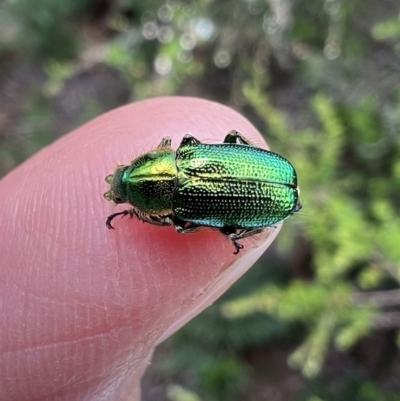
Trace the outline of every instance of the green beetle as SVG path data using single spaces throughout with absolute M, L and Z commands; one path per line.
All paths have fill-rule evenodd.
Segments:
M 171 138 L 165 137 L 156 149 L 136 158 L 130 165 L 120 165 L 112 175 L 105 178 L 111 189 L 104 194 L 105 199 L 117 203 L 129 203 L 132 208 L 108 216 L 106 226 L 110 229 L 114 228 L 111 223 L 116 216 L 135 216 L 143 221 L 160 226 L 174 226 L 178 233 L 192 233 L 203 227 L 209 227 L 217 229 L 233 243 L 236 255 L 243 247 L 238 240 L 257 234 L 267 228 L 275 225 L 301 209 L 296 171 L 287 160 L 275 153 L 254 146 L 243 136 L 234 129 L 227 134 L 222 144 L 204 144 L 187 134 L 176 151 L 171 148 Z

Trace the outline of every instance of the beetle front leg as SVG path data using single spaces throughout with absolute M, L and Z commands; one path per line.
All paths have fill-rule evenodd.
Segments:
M 133 209 L 129 209 L 131 210 L 125 210 L 121 212 L 114 213 L 108 216 L 106 221 L 106 225 L 108 229 L 114 229 L 113 225 L 111 223 L 114 218 L 120 215 L 124 217 L 124 216 L 129 215 L 133 218 L 134 214 L 135 214 Z
M 140 220 L 154 225 L 163 226 L 168 226 L 172 225 L 172 221 L 170 216 L 165 216 L 151 215 L 144 213 L 142 213 L 134 208 L 109 215 L 106 221 L 106 226 L 110 229 L 115 229 L 111 223 L 114 218 L 118 216 L 125 216 L 129 215 L 131 218 L 136 217 Z
M 253 146 L 250 141 L 245 138 L 242 134 L 235 130 L 231 130 L 226 136 L 223 142 L 225 143 L 236 144 L 241 144 Z

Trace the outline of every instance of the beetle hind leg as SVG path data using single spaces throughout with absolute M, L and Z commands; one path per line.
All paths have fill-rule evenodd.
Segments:
M 237 229 L 232 228 L 228 227 L 223 227 L 225 228 L 220 229 L 220 232 L 232 242 L 235 248 L 234 254 L 237 255 L 242 248 L 243 250 L 244 246 L 243 245 L 238 243 L 238 240 L 240 240 L 260 233 L 265 229 L 259 228 L 242 229 L 241 231 L 237 232 Z
M 231 240 L 235 248 L 235 252 L 234 250 L 233 254 L 236 255 L 240 252 L 240 250 L 244 248 L 244 246 L 243 245 L 238 243 L 237 241 L 233 240 Z

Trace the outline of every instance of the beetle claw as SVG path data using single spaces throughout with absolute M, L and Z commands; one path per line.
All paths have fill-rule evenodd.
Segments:
M 245 247 L 241 244 L 240 244 L 236 241 L 232 241 L 235 248 L 235 252 L 234 250 L 233 254 L 236 255 L 240 252 L 240 250 L 244 248 Z

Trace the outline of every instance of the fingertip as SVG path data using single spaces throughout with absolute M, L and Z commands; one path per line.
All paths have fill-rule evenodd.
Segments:
M 3 277 L 1 291 L 8 303 L 3 306 L 2 332 L 20 333 L 7 338 L 5 349 L 15 352 L 6 369 L 15 374 L 9 387 L 13 399 L 25 399 L 28 391 L 31 398 L 39 399 L 61 387 L 66 394 L 72 388 L 82 394 L 90 394 L 90 384 L 107 392 L 108 376 L 139 374 L 140 368 L 156 343 L 179 328 L 188 320 L 210 304 L 250 267 L 276 235 L 276 230 L 267 231 L 267 238 L 244 242 L 246 248 L 235 256 L 232 244 L 217 231 L 205 229 L 195 234 L 179 235 L 170 227 L 159 227 L 128 218 L 113 221 L 114 230 L 106 229 L 107 216 L 124 208 L 122 204 L 113 209 L 102 195 L 110 188 L 104 178 L 114 171 L 116 162 L 127 164 L 136 156 L 155 148 L 163 137 L 170 136 L 175 150 L 186 133 L 206 142 L 219 143 L 230 130 L 236 129 L 255 142 L 263 140 L 256 129 L 241 115 L 229 108 L 213 102 L 191 98 L 158 98 L 132 104 L 106 113 L 47 147 L 4 178 L 0 184 L 0 213 L 2 217 L 2 244 Z M 62 361 L 62 374 L 48 369 L 50 360 Z M 28 374 L 34 370 L 38 372 L 35 383 Z M 16 379 L 19 366 L 27 367 Z M 22 381 L 25 388 L 16 385 Z
M 247 249 L 241 251 L 238 256 L 233 256 L 233 245 L 217 232 L 207 229 L 193 235 L 179 235 L 171 228 L 157 227 L 127 218 L 113 222 L 115 230 L 107 230 L 106 221 L 108 215 L 126 209 L 126 205 L 113 206 L 102 197 L 110 187 L 104 178 L 113 172 L 116 162 L 127 164 L 136 156 L 155 148 L 163 137 L 168 136 L 172 138 L 173 147 L 177 147 L 185 134 L 190 134 L 202 141 L 219 143 L 231 129 L 237 130 L 253 141 L 259 141 L 263 138 L 249 121 L 232 109 L 217 103 L 196 98 L 178 97 L 166 97 L 153 99 L 131 104 L 104 114 L 59 140 L 26 162 L 5 179 L 5 185 L 12 194 L 8 197 L 17 200 L 9 214 L 11 227 L 17 214 L 40 248 L 44 250 L 49 260 L 60 260 L 60 249 L 68 248 L 61 258 L 66 268 L 72 269 L 74 264 L 82 267 L 81 255 L 87 255 L 85 265 L 87 269 L 97 269 L 101 266 L 109 270 L 131 265 L 148 267 L 162 258 L 175 267 L 174 274 L 188 273 L 176 266 L 202 266 L 202 275 L 215 274 L 215 266 L 228 264 L 244 254 Z M 28 252 L 20 257 L 33 258 Z M 35 257 L 40 259 L 41 254 L 36 252 Z M 247 248 L 252 243 L 245 242 Z
M 159 265 L 172 267 L 169 275 L 174 283 L 178 277 L 183 279 L 193 278 L 191 286 L 204 285 L 222 269 L 247 252 L 252 243 L 245 241 L 246 248 L 235 257 L 232 244 L 218 232 L 208 229 L 189 235 L 178 235 L 172 228 L 156 227 L 133 219 L 124 219 L 113 222 L 114 230 L 108 230 L 106 226 L 107 216 L 124 209 L 128 205 L 119 205 L 114 208 L 102 195 L 110 188 L 105 179 L 114 170 L 116 160 L 126 165 L 137 155 L 155 148 L 162 137 L 170 136 L 176 148 L 185 134 L 190 134 L 203 141 L 220 142 L 230 130 L 234 129 L 242 133 L 251 140 L 262 140 L 261 136 L 249 121 L 232 109 L 214 102 L 195 98 L 173 97 L 152 99 L 128 105 L 105 114 L 62 138 L 19 167 L 1 182 L 9 193 L 8 199 L 17 199 L 8 212 L 4 223 L 14 234 L 7 239 L 15 242 L 15 236 L 21 242 L 14 223 L 17 215 L 29 237 L 41 252 L 34 252 L 31 248 L 20 256 L 21 265 L 35 261 L 41 265 L 45 254 L 47 265 L 73 271 L 78 268 L 83 275 L 104 269 L 105 274 L 125 268 L 135 274 L 148 275 L 149 271 L 161 282 L 164 272 Z

